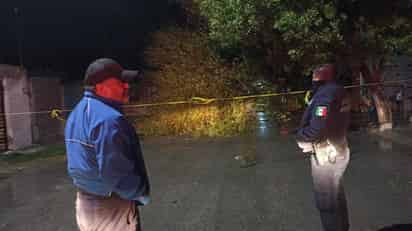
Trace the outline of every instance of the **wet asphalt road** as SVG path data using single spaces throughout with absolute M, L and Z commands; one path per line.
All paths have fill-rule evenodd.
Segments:
M 189 139 L 177 138 L 145 139 L 143 143 L 144 153 L 150 174 L 152 185 L 152 203 L 141 209 L 143 229 L 147 231 L 256 231 L 321 231 L 320 222 L 314 205 L 311 182 L 309 159 L 299 152 L 292 138 L 273 135 L 261 136 L 212 139 Z M 412 129 L 401 129 L 395 131 L 397 141 L 389 145 L 392 134 L 385 137 L 363 133 L 352 133 L 350 137 L 352 160 L 344 179 L 348 199 L 352 231 L 376 231 L 393 224 L 412 224 L 412 143 L 408 143 L 412 136 Z M 64 158 L 55 158 L 35 163 L 9 178 L 0 180 L 0 231 L 76 231 L 74 213 L 75 190 L 66 174 L 66 167 Z M 242 169 L 239 161 L 234 160 L 234 156 L 245 153 L 256 153 L 257 165 Z M 387 140 L 386 150 L 380 147 L 381 140 Z

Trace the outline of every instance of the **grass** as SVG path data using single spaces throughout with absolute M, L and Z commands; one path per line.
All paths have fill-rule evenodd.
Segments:
M 166 108 L 166 110 L 157 110 L 150 113 L 151 115 L 143 119 L 137 119 L 135 125 L 140 133 L 146 136 L 168 136 L 217 137 L 231 136 L 248 132 L 254 127 L 255 115 L 255 107 L 254 103 L 247 102 L 243 103 L 237 102 L 228 103 L 198 106 L 193 105 L 173 108 Z
M 58 156 L 64 156 L 66 152 L 65 153 L 65 148 L 64 144 L 56 144 L 54 145 L 50 145 L 42 147 L 39 147 L 38 150 L 30 151 L 29 149 L 18 151 L 13 151 L 6 154 L 0 154 L 0 163 L 2 162 L 8 164 L 14 164 L 32 161 L 38 159 L 43 159 Z
M 220 102 L 207 105 L 174 105 L 157 108 L 150 108 L 144 117 L 139 117 L 135 119 L 134 124 L 139 134 L 146 136 L 178 136 L 201 137 L 225 137 L 254 132 L 257 126 L 257 111 L 264 111 L 280 124 L 291 124 L 296 123 L 296 116 L 300 117 L 299 110 L 304 109 L 299 97 L 290 97 L 286 104 L 280 104 L 280 98 L 264 98 L 242 101 Z

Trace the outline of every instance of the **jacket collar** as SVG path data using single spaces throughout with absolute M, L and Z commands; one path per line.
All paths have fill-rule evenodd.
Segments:
M 123 104 L 117 101 L 111 100 L 107 98 L 102 97 L 97 95 L 92 91 L 91 90 L 87 90 L 84 92 L 84 96 L 88 98 L 93 98 L 100 101 L 109 106 L 115 109 L 120 112 L 122 112 L 122 106 Z

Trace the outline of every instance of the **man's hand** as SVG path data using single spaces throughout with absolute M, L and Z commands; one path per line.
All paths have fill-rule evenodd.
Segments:
M 301 148 L 303 153 L 309 153 L 314 152 L 313 146 L 312 143 L 308 142 L 302 142 L 298 141 L 297 143 L 298 143 L 299 148 Z

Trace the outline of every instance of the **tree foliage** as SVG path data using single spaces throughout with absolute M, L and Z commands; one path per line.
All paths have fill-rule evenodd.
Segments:
M 195 31 L 185 28 L 172 26 L 153 33 L 149 44 L 144 54 L 145 62 L 153 69 L 145 73 L 145 79 L 151 82 L 146 85 L 154 87 L 156 91 L 147 100 L 158 102 L 181 100 L 188 100 L 193 97 L 211 98 L 216 97 L 226 97 L 245 94 L 245 88 L 235 88 L 241 84 L 239 77 L 241 68 L 235 64 L 224 62 L 216 56 L 208 47 L 207 35 L 203 32 Z M 253 112 L 254 106 L 253 102 L 218 102 L 208 105 L 196 105 L 188 104 L 146 108 L 147 117 L 135 121 L 139 131 L 146 135 L 178 135 L 201 136 L 228 136 L 250 131 L 255 118 Z
M 333 59 L 339 56 L 357 57 L 359 62 L 363 59 L 390 54 L 395 51 L 410 52 L 412 45 L 411 31 L 412 27 L 411 18 L 412 4 L 410 0 L 306 0 L 195 0 L 198 4 L 201 14 L 208 19 L 209 35 L 211 40 L 221 53 L 225 54 L 228 50 L 238 56 L 245 56 L 261 59 L 276 77 L 283 75 L 291 75 L 308 73 L 313 66 Z
M 230 64 L 224 63 L 209 50 L 207 44 L 207 40 L 204 34 L 200 32 L 196 32 L 176 27 L 161 30 L 152 34 L 151 44 L 147 48 L 144 56 L 147 63 L 156 67 L 155 71 L 147 72 L 146 77 L 151 80 L 153 85 L 157 88 L 157 92 L 152 99 L 156 101 L 163 100 L 176 100 L 189 99 L 192 97 L 224 97 L 243 93 L 241 89 L 237 89 L 233 87 L 237 80 L 237 75 L 236 68 Z

